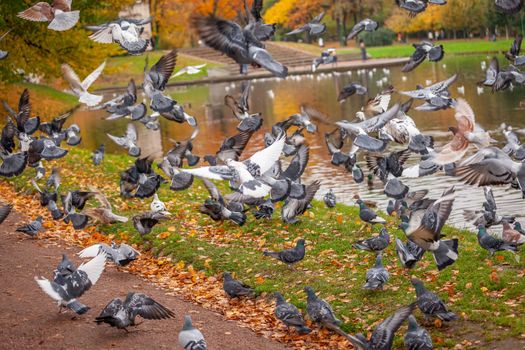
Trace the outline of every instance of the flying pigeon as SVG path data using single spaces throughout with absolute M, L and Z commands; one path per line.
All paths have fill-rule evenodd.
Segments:
M 96 324 L 106 323 L 113 327 L 126 330 L 127 332 L 127 327 L 136 326 L 135 319 L 138 315 L 145 319 L 156 320 L 166 319 L 176 317 L 173 312 L 146 295 L 141 293 L 129 292 L 124 301 L 118 298 L 113 299 L 102 311 L 95 319 Z
M 55 201 L 51 200 L 50 200 L 47 206 L 49 211 L 50 212 L 53 219 L 54 220 L 58 220 L 64 217 L 64 212 L 58 208 L 58 207 Z
M 127 222 L 128 218 L 123 216 L 117 215 L 113 213 L 111 205 L 108 200 L 106 196 L 100 192 L 93 190 L 93 192 L 96 192 L 95 196 L 99 202 L 100 205 L 97 207 L 93 207 L 85 209 L 83 213 L 91 218 L 97 222 L 104 224 L 112 224 L 118 222 Z
M 144 30 L 143 26 L 151 22 L 152 18 L 150 17 L 143 19 L 128 19 L 120 18 L 114 21 L 94 26 L 86 26 L 87 30 L 96 31 L 88 37 L 97 43 L 109 44 L 114 42 L 118 44 L 131 55 L 138 55 L 145 52 L 151 40 L 144 39 L 140 37 Z
M 38 216 L 36 219 L 25 225 L 16 228 L 16 231 L 25 233 L 34 238 L 35 238 L 42 229 L 43 228 L 42 224 L 42 220 L 43 220 L 42 216 Z
M 306 196 L 302 199 L 296 199 L 290 197 L 286 199 L 284 204 L 281 209 L 281 218 L 284 222 L 293 224 L 299 222 L 298 216 L 304 214 L 309 207 L 312 200 L 319 189 L 321 184 L 319 180 L 317 180 L 306 186 Z
M 443 45 L 439 45 L 437 46 L 432 43 L 428 41 L 423 41 L 419 44 L 413 44 L 415 51 L 410 57 L 410 61 L 402 68 L 402 72 L 407 72 L 411 71 L 421 64 L 428 56 L 428 61 L 435 62 L 439 61 L 444 57 L 444 52 Z
M 443 321 L 450 321 L 458 319 L 457 315 L 450 311 L 448 309 L 442 300 L 434 293 L 430 291 L 425 288 L 423 282 L 414 278 L 410 281 L 416 290 L 417 300 L 417 305 L 426 318 L 433 317 L 437 318 Z
M 353 245 L 354 248 L 363 250 L 368 251 L 376 252 L 380 252 L 387 248 L 390 242 L 390 236 L 387 230 L 383 227 L 380 232 L 379 236 L 377 236 L 363 240 L 356 241 Z
M 368 153 L 366 156 L 366 160 L 367 166 L 372 173 L 377 176 L 385 183 L 389 177 L 390 174 L 395 177 L 401 176 L 403 172 L 403 165 L 408 159 L 411 152 L 408 148 L 403 150 L 390 153 L 389 155 L 385 156 L 377 154 L 372 154 Z
M 371 32 L 375 31 L 378 27 L 378 23 L 368 18 L 366 18 L 355 24 L 351 31 L 348 35 L 346 39 L 346 40 L 350 40 L 357 36 L 357 35 L 363 31 Z
M 377 254 L 376 261 L 374 267 L 370 268 L 366 273 L 366 282 L 363 288 L 368 290 L 372 290 L 383 289 L 384 284 L 388 281 L 389 277 L 389 273 L 383 265 L 382 262 L 382 254 Z
M 404 338 L 404 344 L 407 350 L 432 350 L 433 348 L 432 338 L 431 337 L 427 330 L 419 326 L 416 319 L 412 314 L 408 318 L 408 328 Z
M 478 227 L 481 225 L 486 228 L 499 224 L 503 221 L 510 223 L 514 222 L 515 218 L 508 216 L 502 216 L 497 214 L 497 207 L 496 203 L 491 187 L 485 185 L 484 190 L 485 200 L 482 205 L 484 209 L 479 211 L 469 210 L 464 210 L 463 215 L 466 221 L 473 221 L 473 226 Z
M 35 277 L 35 280 L 42 290 L 50 297 L 57 302 L 61 312 L 63 307 L 69 308 L 79 315 L 86 313 L 90 308 L 80 303 L 77 299 L 83 295 L 87 291 L 98 281 L 105 267 L 106 257 L 103 253 L 98 255 L 86 263 L 81 264 L 77 269 L 73 266 L 70 268 L 74 271 L 60 274 L 55 273 L 55 277 L 52 282 L 43 277 L 39 278 Z M 68 262 L 67 258 L 62 261 Z
M 311 332 L 310 328 L 306 326 L 305 321 L 303 316 L 296 306 L 292 304 L 287 302 L 279 292 L 275 292 L 276 303 L 275 314 L 276 318 L 282 321 L 286 326 L 290 327 L 294 327 L 298 333 L 302 334 L 306 334 Z
M 225 105 L 229 107 L 232 111 L 235 117 L 239 120 L 239 124 L 237 126 L 237 130 L 241 132 L 255 132 L 262 126 L 263 120 L 260 113 L 252 114 L 249 111 L 249 95 L 251 87 L 251 81 L 242 85 L 242 92 L 240 100 L 237 101 L 233 96 L 229 95 L 225 95 Z
M 524 2 L 523 0 L 495 0 L 495 6 L 498 11 L 508 14 L 513 14 L 517 13 L 522 9 Z
M 338 98 L 338 102 L 342 102 L 348 98 L 349 97 L 355 94 L 360 95 L 365 95 L 368 91 L 366 87 L 362 86 L 361 84 L 352 82 L 351 84 L 345 85 L 339 93 Z
M 138 138 L 136 127 L 132 123 L 128 123 L 125 136 L 120 137 L 114 136 L 108 133 L 107 136 L 118 145 L 128 150 L 128 155 L 135 157 L 139 157 L 141 153 L 141 149 L 137 146 L 137 142 Z
M 486 228 L 481 225 L 478 228 L 477 236 L 479 245 L 484 249 L 488 250 L 491 257 L 493 256 L 495 252 L 500 251 L 505 251 L 518 252 L 517 243 L 512 243 L 506 242 L 491 235 L 487 233 Z
M 321 52 L 321 56 L 314 59 L 312 63 L 312 72 L 315 72 L 319 66 L 319 65 L 324 64 L 333 64 L 337 63 L 338 58 L 336 54 L 336 50 L 334 48 L 330 48 Z
M 93 160 L 93 164 L 97 166 L 100 165 L 104 158 L 105 152 L 105 145 L 103 144 L 101 144 L 98 148 L 93 151 L 92 160 Z
M 291 267 L 295 264 L 303 259 L 305 255 L 305 239 L 299 239 L 296 244 L 294 248 L 287 249 L 277 252 L 273 252 L 265 251 L 263 256 L 269 256 L 274 258 L 286 264 Z
M 523 55 L 520 56 L 521 47 L 522 41 L 522 37 L 521 35 L 517 35 L 512 44 L 510 50 L 505 53 L 505 57 L 509 60 L 515 65 L 520 66 L 525 64 L 525 56 Z
M 300 27 L 295 29 L 290 32 L 286 33 L 286 35 L 291 35 L 298 34 L 304 32 L 308 32 L 310 36 L 311 35 L 314 36 L 318 36 L 324 33 L 326 29 L 326 24 L 322 23 L 321 22 L 325 14 L 324 11 L 317 16 L 312 19 L 309 23 L 307 23 Z
M 39 2 L 26 10 L 19 12 L 17 16 L 30 21 L 45 22 L 50 22 L 48 26 L 49 29 L 57 31 L 65 31 L 74 27 L 79 19 L 79 11 L 71 11 L 71 0 L 54 0 L 52 4 L 44 2 Z
M 260 41 L 267 36 L 257 38 L 254 28 L 244 29 L 235 22 L 221 19 L 211 15 L 207 16 L 195 15 L 194 14 L 191 19 L 192 26 L 195 28 L 201 40 L 208 46 L 225 54 L 239 64 L 244 65 L 251 64 L 261 66 L 276 76 L 283 78 L 287 76 L 288 72 L 288 68 L 273 59 L 269 52 L 265 50 L 263 43 Z
M 138 158 L 132 166 L 120 174 L 120 185 L 121 195 L 126 198 L 132 197 L 145 198 L 153 196 L 160 186 L 164 179 L 154 171 L 152 166 L 153 160 L 150 156 L 145 158 Z
M 442 109 L 446 109 L 450 107 L 454 104 L 454 100 L 450 96 L 448 89 L 455 81 L 459 75 L 455 74 L 446 80 L 445 80 L 426 87 L 418 86 L 417 90 L 407 91 L 399 91 L 399 93 L 415 99 L 421 99 L 426 101 L 425 103 L 415 108 L 415 110 L 422 111 L 434 111 Z
M 192 325 L 192 320 L 190 315 L 184 315 L 184 323 L 182 329 L 179 333 L 178 340 L 181 347 L 186 350 L 207 350 L 207 345 L 203 335 L 199 330 Z
M 233 279 L 229 272 L 223 272 L 223 288 L 227 295 L 232 298 L 243 296 L 255 296 L 255 290 L 251 287 L 245 284 L 240 281 Z
M 91 73 L 81 82 L 80 79 L 75 72 L 72 67 L 67 64 L 63 64 L 61 68 L 64 79 L 68 82 L 74 94 L 79 98 L 79 102 L 86 104 L 89 108 L 98 105 L 102 101 L 103 97 L 102 95 L 95 95 L 88 92 L 88 90 L 100 75 L 105 67 L 106 63 L 105 61 Z
M 133 224 L 136 230 L 143 236 L 150 233 L 154 226 L 158 224 L 160 221 L 169 220 L 169 215 L 165 212 L 150 212 L 152 211 L 134 215 L 132 219 Z
M 323 198 L 325 204 L 328 208 L 332 208 L 335 207 L 336 203 L 336 197 L 332 189 L 330 189 L 329 192 L 326 193 Z
M 236 208 L 230 205 L 230 203 L 226 203 L 218 188 L 210 181 L 204 178 L 201 178 L 211 197 L 205 200 L 204 204 L 198 209 L 203 213 L 209 215 L 212 219 L 216 221 L 229 220 L 240 226 L 244 225 L 246 221 L 246 217 L 242 205 L 240 208 Z
M 104 243 L 95 244 L 88 247 L 84 249 L 80 252 L 78 254 L 80 258 L 91 258 L 96 256 L 102 252 L 106 254 L 107 258 L 112 261 L 119 266 L 124 266 L 128 265 L 132 261 L 136 260 L 140 253 L 129 245 L 124 243 L 118 245 L 112 241 L 111 246 Z
M 411 314 L 415 307 L 415 303 L 399 308 L 393 315 L 391 315 L 374 328 L 370 340 L 367 340 L 363 334 L 359 333 L 354 336 L 350 335 L 349 339 L 354 346 L 356 350 L 387 350 L 392 349 L 395 333 L 403 323 Z
M 8 113 L 10 118 L 8 123 L 15 121 L 17 132 L 13 136 L 17 135 L 20 140 L 26 142 L 21 148 L 22 151 L 27 151 L 27 147 L 32 138 L 27 138 L 39 129 L 40 119 L 38 116 L 31 118 L 30 116 L 32 111 L 28 89 L 24 89 L 20 97 L 18 107 L 18 112 L 14 111 L 7 103 L 6 101 L 2 101 L 5 109 Z M 8 153 L 12 151 L 11 147 L 5 147 L 4 143 L 2 143 Z M 6 135 L 2 134 L 2 139 L 4 139 Z
M 408 239 L 405 244 L 398 238 L 396 236 L 396 251 L 400 262 L 402 266 L 409 269 L 413 268 L 418 261 L 423 257 L 425 251 L 415 243 Z
M 206 65 L 206 63 L 204 64 L 192 66 L 187 66 L 183 68 L 178 71 L 173 75 L 172 75 L 170 79 L 180 76 L 184 74 L 193 75 L 200 73 L 202 70 Z
M 137 121 L 144 122 L 147 112 L 147 106 L 142 102 L 137 105 L 137 88 L 134 80 L 130 79 L 125 93 L 120 94 L 113 99 L 102 104 L 97 108 L 99 109 L 104 108 L 108 113 L 112 113 L 105 120 L 114 120 L 129 116 L 132 121 Z
M 7 57 L 9 53 L 6 51 L 0 50 L 0 60 L 2 60 L 6 58 Z M 5 33 L 0 36 L 0 41 L 8 34 L 10 33 L 12 29 L 9 30 Z

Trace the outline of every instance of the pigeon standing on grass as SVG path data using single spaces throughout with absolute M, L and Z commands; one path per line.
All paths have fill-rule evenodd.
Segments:
M 432 350 L 433 348 L 432 338 L 431 337 L 427 330 L 419 326 L 416 319 L 412 314 L 408 318 L 408 329 L 405 335 L 404 340 L 404 344 L 407 350 Z
M 380 217 L 376 214 L 376 212 L 369 208 L 368 207 L 364 201 L 360 199 L 358 199 L 356 203 L 359 205 L 359 216 L 361 220 L 367 223 L 374 224 L 382 224 L 382 225 L 386 224 L 386 220 Z
M 103 253 L 98 255 L 90 261 L 79 266 L 77 270 L 73 267 L 74 272 L 67 272 L 66 274 L 56 275 L 52 282 L 42 277 L 39 279 L 35 276 L 35 280 L 43 291 L 50 297 L 57 302 L 61 312 L 63 307 L 67 307 L 80 315 L 86 313 L 90 308 L 82 304 L 77 300 L 97 282 L 101 275 L 105 267 L 106 255 Z
M 79 19 L 79 11 L 72 11 L 71 6 L 71 0 L 54 0 L 52 4 L 45 2 L 39 2 L 26 10 L 18 13 L 18 17 L 31 21 L 42 22 L 49 22 L 48 29 L 59 31 L 65 31 L 74 27 Z
M 478 229 L 477 237 L 479 245 L 484 249 L 488 251 L 491 257 L 493 256 L 495 252 L 500 251 L 506 251 L 517 252 L 518 248 L 516 243 L 512 243 L 506 242 L 493 236 L 489 234 L 484 226 L 480 225 Z
M 101 144 L 93 153 L 92 157 L 93 163 L 96 166 L 100 165 L 102 162 L 104 158 L 105 152 L 105 145 L 103 144 Z
M 323 198 L 325 204 L 328 208 L 332 208 L 335 207 L 336 203 L 336 197 L 332 189 L 330 189 L 329 192 L 327 192 Z
M 106 323 L 113 327 L 126 330 L 127 332 L 127 327 L 136 326 L 135 319 L 138 315 L 145 319 L 158 320 L 172 318 L 176 315 L 173 312 L 146 295 L 141 293 L 129 292 L 124 301 L 118 298 L 113 299 L 102 311 L 99 316 L 94 319 L 97 324 Z
M 255 290 L 251 287 L 245 284 L 240 281 L 234 279 L 229 272 L 223 272 L 223 288 L 227 295 L 231 298 L 239 297 L 244 296 L 255 296 Z
M 182 329 L 179 333 L 178 340 L 181 347 L 185 350 L 207 350 L 207 346 L 206 342 L 202 333 L 192 325 L 192 320 L 190 315 L 186 315 L 184 318 L 184 323 Z
M 42 224 L 42 220 L 43 220 L 42 216 L 38 216 L 36 219 L 25 225 L 21 226 L 17 228 L 16 229 L 17 232 L 22 232 L 34 238 L 35 238 L 42 229 L 43 228 Z
M 347 334 L 338 327 L 343 323 L 338 319 L 337 319 L 330 305 L 324 300 L 319 298 L 315 293 L 312 287 L 307 286 L 304 290 L 307 295 L 307 312 L 312 321 L 336 333 L 348 338 Z
M 363 288 L 365 289 L 372 290 L 383 289 L 383 285 L 387 282 L 389 278 L 389 274 L 385 267 L 383 266 L 382 261 L 382 254 L 377 254 L 376 261 L 374 266 L 366 272 L 366 282 Z
M 356 241 L 353 245 L 354 248 L 364 250 L 366 251 L 379 252 L 383 251 L 389 245 L 390 241 L 390 236 L 387 230 L 383 227 L 380 232 L 379 236 L 377 236 L 363 240 Z
M 305 239 L 299 239 L 296 244 L 294 248 L 284 250 L 277 252 L 273 252 L 265 251 L 263 256 L 269 256 L 274 258 L 286 264 L 291 268 L 295 264 L 303 259 L 305 255 Z
M 276 303 L 275 314 L 276 318 L 282 321 L 286 326 L 290 327 L 294 327 L 298 333 L 302 334 L 306 334 L 311 332 L 310 328 L 306 326 L 304 318 L 302 314 L 295 305 L 287 302 L 279 292 L 275 292 Z
M 71 66 L 67 64 L 63 64 L 61 67 L 63 77 L 69 84 L 74 94 L 79 98 L 79 102 L 86 104 L 89 107 L 93 107 L 97 105 L 102 101 L 103 97 L 102 95 L 95 95 L 88 92 L 88 90 L 90 87 L 97 79 L 105 68 L 106 63 L 105 61 L 91 73 L 81 82 L 80 79 Z
M 454 313 L 448 310 L 444 302 L 434 293 L 428 290 L 424 287 L 423 282 L 417 279 L 412 279 L 411 282 L 416 290 L 417 301 L 417 305 L 427 320 L 430 317 L 434 317 L 439 319 L 443 321 L 450 321 L 458 319 L 458 316 Z

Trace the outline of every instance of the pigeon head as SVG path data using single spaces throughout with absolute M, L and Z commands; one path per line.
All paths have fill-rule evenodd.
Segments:
M 303 239 L 299 239 L 297 242 L 297 246 L 301 246 L 304 247 L 305 245 L 305 240 Z
M 408 318 L 408 331 L 416 331 L 418 327 L 418 324 L 416 318 L 412 315 L 411 314 Z
M 315 292 L 312 287 L 308 286 L 307 285 L 304 289 L 307 295 L 307 297 L 309 300 L 313 300 L 317 299 Z
M 276 297 L 277 304 L 280 304 L 285 302 L 285 301 L 281 293 L 277 292 L 275 292 L 274 295 L 275 299 Z
M 414 278 L 411 279 L 411 284 L 415 287 L 416 291 L 416 295 L 418 295 L 418 296 L 424 292 L 425 290 L 425 286 L 424 288 L 423 282 L 418 279 Z
M 194 328 L 192 324 L 192 320 L 190 315 L 185 315 L 184 317 L 184 321 L 182 331 L 189 330 L 195 329 Z
M 514 225 L 514 229 L 519 230 L 517 231 L 522 230 L 522 227 L 520 222 L 515 222 Z
M 478 224 L 478 233 L 479 235 L 483 235 L 487 233 L 486 228 L 485 226 L 480 224 L 479 226 Z
M 229 272 L 225 272 L 224 271 L 223 276 L 224 281 L 229 281 L 233 280 L 233 279 L 230 273 Z

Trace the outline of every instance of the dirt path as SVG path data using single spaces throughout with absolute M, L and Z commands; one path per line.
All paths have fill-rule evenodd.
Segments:
M 184 314 L 191 314 L 195 324 L 204 334 L 210 349 L 231 350 L 263 349 L 274 350 L 287 349 L 284 345 L 261 337 L 231 321 L 224 320 L 221 316 L 165 292 L 131 274 L 119 271 L 110 262 L 97 284 L 80 299 L 92 309 L 83 316 L 74 317 L 72 312 L 58 314 L 56 304 L 40 290 L 32 277 L 37 276 L 51 277 L 52 271 L 61 259 L 61 254 L 66 253 L 76 264 L 81 263 L 75 254 L 79 249 L 65 244 L 59 241 L 29 239 L 14 231 L 21 218 L 18 214 L 12 213 L 0 227 L 0 349 L 110 349 L 179 349 L 177 338 Z M 130 291 L 144 292 L 175 312 L 177 319 L 158 321 L 146 321 L 127 334 L 123 331 L 104 325 L 98 325 L 92 321 L 104 306 L 114 297 L 124 297 Z

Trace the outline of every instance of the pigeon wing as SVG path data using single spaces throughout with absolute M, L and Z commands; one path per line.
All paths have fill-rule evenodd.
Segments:
M 164 90 L 167 83 L 172 74 L 176 64 L 177 58 L 177 51 L 178 50 L 174 49 L 167 54 L 161 57 L 157 63 L 153 65 L 148 73 L 149 77 L 154 83 L 154 87 L 159 90 Z
M 130 310 L 132 314 L 141 316 L 146 319 L 155 319 L 155 320 L 171 318 L 175 316 L 173 312 L 160 304 L 151 298 L 143 294 L 139 293 L 128 293 L 128 294 L 124 303 L 124 307 Z
M 260 173 L 262 174 L 270 170 L 281 155 L 285 142 L 285 137 L 283 133 L 273 144 L 262 150 L 257 152 L 249 158 L 249 162 L 254 163 L 258 165 L 260 169 Z
M 48 3 L 44 2 L 39 2 L 34 5 L 26 10 L 18 13 L 18 17 L 28 20 L 32 21 L 45 22 L 52 21 L 54 16 L 51 7 Z
M 81 84 L 84 90 L 87 90 L 100 75 L 104 69 L 106 64 L 106 61 L 105 61 L 91 73 L 83 80 Z
M 106 253 L 100 253 L 94 258 L 89 261 L 89 262 L 81 264 L 77 269 L 86 273 L 90 282 L 94 285 L 100 277 L 105 267 L 106 259 Z
M 374 330 L 371 337 L 370 342 L 371 348 L 382 349 L 386 349 L 391 347 L 395 333 L 416 307 L 415 303 L 406 306 L 399 309 L 392 315 L 379 324 Z

